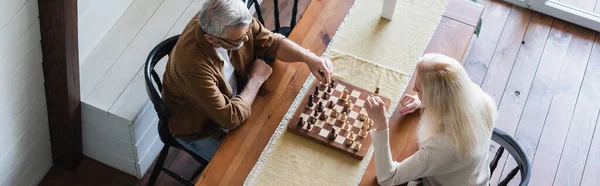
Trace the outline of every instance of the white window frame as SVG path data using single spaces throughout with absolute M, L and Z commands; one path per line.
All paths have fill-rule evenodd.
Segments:
M 588 28 L 596 31 L 600 31 L 600 15 L 597 15 L 580 10 L 559 2 L 555 2 L 547 0 L 502 0 L 504 1 L 548 15 Z

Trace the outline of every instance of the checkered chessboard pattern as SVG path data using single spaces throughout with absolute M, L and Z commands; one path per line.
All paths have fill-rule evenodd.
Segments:
M 363 107 L 368 96 L 375 94 L 373 93 L 336 79 L 336 84 L 333 88 L 328 99 L 323 99 L 323 94 L 326 94 L 327 89 L 327 85 L 321 85 L 317 82 L 313 82 L 312 87 L 308 90 L 307 94 L 288 125 L 288 130 L 305 137 L 318 142 L 324 145 L 345 153 L 359 159 L 363 158 L 371 143 L 371 139 L 369 135 L 361 136 L 361 128 L 364 122 L 358 119 L 360 114 L 368 114 Z M 348 99 L 351 103 L 351 107 L 349 107 L 346 120 L 341 120 L 343 106 L 347 101 L 340 99 L 344 90 L 348 90 Z M 327 115 L 324 121 L 319 119 L 320 112 L 315 115 L 319 101 L 323 104 L 323 112 Z M 331 117 L 332 110 L 326 106 L 330 100 L 334 103 L 334 108 L 338 113 L 337 118 Z M 358 151 L 354 150 L 355 142 L 350 146 L 346 145 L 346 140 L 352 140 L 356 142 L 360 142 L 362 145 Z M 331 130 L 335 130 L 337 136 L 335 140 L 329 140 L 327 137 Z M 307 127 L 309 118 L 315 117 L 316 121 L 309 130 Z M 313 107 L 308 107 L 308 95 L 313 95 Z M 349 129 L 342 129 L 345 121 L 349 122 Z M 302 126 L 298 126 L 299 117 L 303 119 L 304 123 Z M 314 96 L 314 87 L 319 87 L 318 95 Z M 386 100 L 389 104 L 389 99 L 381 98 Z M 349 136 L 353 133 L 352 137 Z

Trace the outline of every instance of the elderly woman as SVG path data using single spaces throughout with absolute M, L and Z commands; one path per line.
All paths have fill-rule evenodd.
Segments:
M 251 105 L 261 85 L 265 82 L 272 72 L 271 67 L 261 60 L 254 60 L 256 55 L 266 55 L 287 62 L 302 62 L 306 63 L 315 76 L 324 83 L 329 82 L 330 76 L 333 71 L 331 61 L 320 57 L 308 51 L 279 34 L 270 31 L 253 18 L 249 11 L 241 0 L 207 0 L 199 12 L 185 27 L 171 53 L 165 70 L 162 94 L 164 100 L 171 112 L 168 124 L 172 135 L 183 145 L 205 159 L 210 160 L 221 142 L 223 135 L 221 131 L 235 128 L 244 122 L 251 114 Z
M 374 120 L 374 127 L 371 131 L 373 139 L 377 179 L 380 185 L 397 185 L 421 178 L 422 184 L 426 186 L 433 185 L 456 186 L 488 185 L 490 173 L 486 164 L 491 136 L 496 115 L 496 108 L 492 98 L 471 81 L 461 64 L 452 58 L 438 54 L 426 54 L 418 62 L 416 69 L 416 78 L 414 90 L 418 95 L 404 95 L 399 102 L 404 106 L 399 112 L 404 115 L 421 108 L 422 114 L 417 133 L 419 147 L 417 152 L 401 162 L 393 162 L 389 145 L 388 122 L 386 118 L 384 105 L 380 98 L 376 97 L 370 98 L 365 105 L 369 115 Z

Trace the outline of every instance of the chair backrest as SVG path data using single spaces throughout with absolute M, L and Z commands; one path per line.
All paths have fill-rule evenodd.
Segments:
M 176 35 L 163 41 L 153 48 L 146 60 L 144 67 L 144 75 L 146 86 L 146 90 L 149 97 L 154 106 L 159 118 L 159 135 L 163 143 L 174 142 L 174 138 L 170 134 L 168 127 L 168 119 L 170 115 L 170 112 L 167 106 L 164 102 L 161 97 L 162 88 L 162 84 L 161 80 L 159 76 L 154 69 L 157 63 L 165 56 L 169 54 L 175 45 L 180 35 Z
M 499 129 L 494 128 L 492 136 L 492 140 L 499 144 L 501 147 L 497 151 L 494 158 L 490 164 L 490 172 L 493 173 L 504 151 L 507 150 L 517 163 L 517 167 L 513 168 L 509 174 L 497 185 L 502 186 L 508 185 L 509 180 L 510 182 L 519 171 L 521 178 L 520 186 L 524 186 L 528 185 L 531 174 L 531 164 L 530 160 L 525 152 L 524 148 L 511 136 Z
M 274 24 L 275 28 L 272 32 L 280 33 L 281 26 L 280 25 L 279 9 L 278 4 L 278 0 L 273 0 L 274 8 L 273 14 L 274 16 Z M 260 8 L 260 3 L 258 3 L 258 0 L 242 0 L 246 3 L 247 7 L 247 8 L 251 8 L 252 4 L 253 5 L 255 6 L 256 14 L 258 19 L 261 24 L 265 25 Z M 292 14 L 291 16 L 289 30 L 291 30 L 295 27 L 298 10 L 298 0 L 293 0 Z M 284 34 L 288 34 L 290 33 L 286 33 Z M 285 35 L 288 36 L 290 35 Z

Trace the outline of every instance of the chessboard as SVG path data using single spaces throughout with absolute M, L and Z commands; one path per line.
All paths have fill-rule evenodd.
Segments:
M 333 79 L 331 84 L 326 85 L 320 84 L 319 80 L 314 81 L 292 117 L 289 121 L 288 126 L 288 130 L 294 133 L 346 154 L 354 158 L 363 159 L 372 141 L 368 131 L 373 126 L 373 121 L 369 118 L 364 106 L 368 97 L 377 95 L 378 89 L 373 92 L 368 91 L 338 79 Z M 388 109 L 391 103 L 389 99 L 380 96 L 385 105 Z

